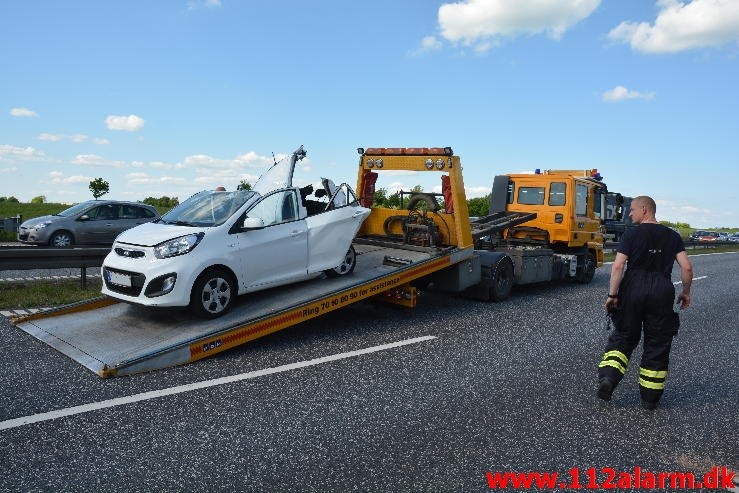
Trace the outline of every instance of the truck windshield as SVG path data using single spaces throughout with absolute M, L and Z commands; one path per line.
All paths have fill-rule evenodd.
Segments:
M 161 223 L 201 227 L 208 227 L 221 225 L 245 204 L 259 197 L 258 192 L 241 190 L 231 192 L 206 190 L 194 195 L 164 215 L 160 218 Z

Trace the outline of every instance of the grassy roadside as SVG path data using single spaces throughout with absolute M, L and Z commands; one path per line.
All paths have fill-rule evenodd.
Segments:
M 87 289 L 82 289 L 79 277 L 61 280 L 10 282 L 0 282 L 0 310 L 37 308 L 58 306 L 94 298 L 100 296 L 101 278 L 87 278 Z
M 58 306 L 91 299 L 100 296 L 101 278 L 88 278 L 86 290 L 81 289 L 79 277 L 61 280 L 12 282 L 0 282 L 0 310 L 16 309 L 21 308 L 25 309 Z M 726 246 L 688 250 L 689 255 L 724 252 L 739 252 L 739 243 L 735 246 Z M 606 262 L 614 261 L 615 253 L 608 253 L 604 256 Z

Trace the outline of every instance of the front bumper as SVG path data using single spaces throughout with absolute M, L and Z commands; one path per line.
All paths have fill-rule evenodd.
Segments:
M 153 248 L 145 247 L 123 247 L 115 245 L 104 261 L 101 270 L 103 280 L 102 293 L 120 300 L 146 306 L 181 307 L 189 305 L 192 282 L 198 273 L 197 266 L 187 255 L 164 259 L 154 258 Z M 173 288 L 166 293 L 162 292 L 163 288 L 168 287 L 173 281 Z

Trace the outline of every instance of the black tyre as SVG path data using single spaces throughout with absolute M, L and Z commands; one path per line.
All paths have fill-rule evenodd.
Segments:
M 333 278 L 351 274 L 355 268 L 356 264 L 356 253 L 354 247 L 350 245 L 350 247 L 343 259 L 341 264 L 336 267 L 324 271 L 328 278 Z
M 196 280 L 192 290 L 189 308 L 193 313 L 206 318 L 217 318 L 229 311 L 237 294 L 236 282 L 229 273 L 221 269 L 209 269 L 201 274 Z
M 50 246 L 60 248 L 69 247 L 74 244 L 74 240 L 72 235 L 70 232 L 62 230 L 54 233 L 51 237 L 49 243 Z
M 514 276 L 513 265 L 509 258 L 502 258 L 496 265 L 493 272 L 492 281 L 493 285 L 489 289 L 489 293 L 491 301 L 502 301 L 508 298 L 512 289 L 514 281 Z
M 593 280 L 596 268 L 596 263 L 595 258 L 592 253 L 588 252 L 587 254 L 578 257 L 578 265 L 575 280 L 579 283 L 585 284 L 589 283 Z

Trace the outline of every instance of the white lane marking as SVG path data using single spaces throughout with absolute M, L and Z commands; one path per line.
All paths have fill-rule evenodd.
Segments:
M 693 281 L 705 279 L 709 276 L 701 276 L 699 277 L 695 277 L 692 279 Z M 677 281 L 672 283 L 675 285 L 677 285 L 682 283 L 682 281 Z
M 332 355 L 305 361 L 240 374 L 153 391 L 87 404 L 72 407 L 4 421 L 0 421 L 0 431 L 30 424 L 94 411 L 192 391 L 241 381 L 317 365 L 409 345 L 436 339 L 434 335 L 415 338 Z

